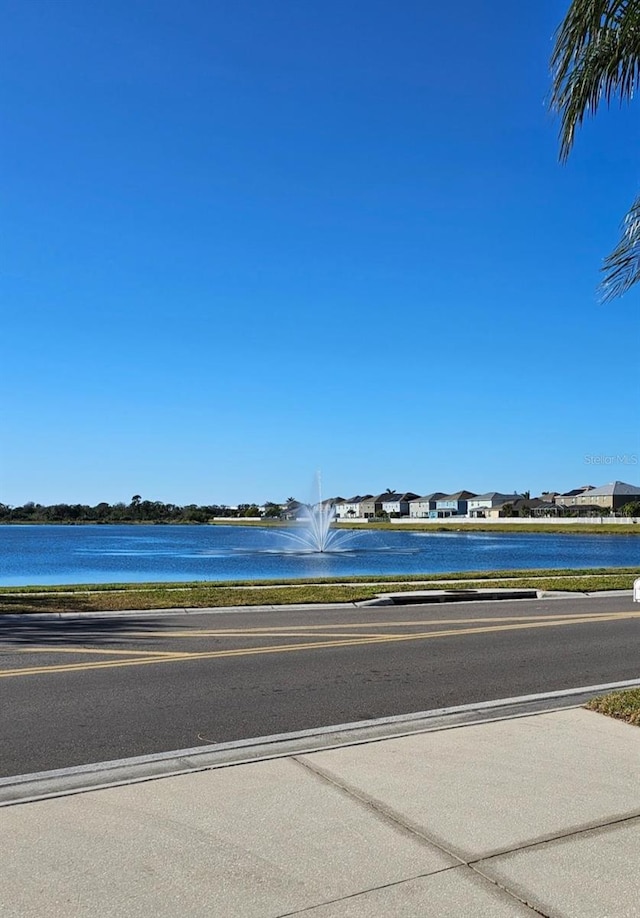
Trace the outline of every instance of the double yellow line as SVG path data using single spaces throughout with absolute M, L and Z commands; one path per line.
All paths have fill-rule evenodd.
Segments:
M 599 624 L 640 618 L 640 612 L 628 612 L 559 616 L 513 621 L 506 624 L 494 624 L 463 628 L 455 628 L 406 634 L 363 635 L 347 639 L 317 640 L 260 647 L 246 647 L 233 649 L 197 652 L 120 650 L 109 650 L 73 648 L 38 648 L 39 652 L 48 653 L 64 652 L 83 654 L 131 654 L 134 659 L 91 661 L 0 670 L 0 678 L 10 678 L 57 673 L 85 672 L 95 670 L 217 659 L 296 652 L 331 648 L 422 641 L 440 638 L 544 628 L 553 628 L 584 624 Z M 278 632 L 274 629 L 257 633 L 260 629 L 252 629 L 250 635 L 245 632 L 226 632 L 227 637 L 242 634 L 253 637 L 274 637 Z M 446 620 L 447 623 L 461 623 L 467 620 Z M 187 632 L 191 637 L 198 635 L 193 632 Z M 388 625 L 410 624 L 394 622 Z M 315 629 L 323 626 L 307 626 Z M 24 653 L 33 652 L 25 648 Z

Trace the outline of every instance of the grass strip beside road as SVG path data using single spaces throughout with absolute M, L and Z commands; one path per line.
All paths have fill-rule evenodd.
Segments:
M 374 598 L 381 593 L 435 589 L 532 588 L 548 591 L 594 592 L 604 590 L 631 589 L 634 581 L 640 574 L 640 569 L 611 570 L 594 573 L 567 571 L 550 574 L 546 571 L 528 571 L 527 576 L 513 577 L 514 572 L 490 572 L 475 580 L 463 574 L 450 574 L 445 577 L 458 582 L 443 583 L 444 576 L 422 577 L 418 585 L 414 579 L 381 578 L 334 583 L 330 582 L 248 582 L 238 585 L 222 582 L 183 584 L 126 584 L 70 586 L 61 587 L 5 588 L 0 593 L 0 614 L 28 614 L 48 612 L 79 613 L 97 611 L 148 610 L 172 608 L 206 608 L 213 607 L 356 602 Z
M 513 569 L 478 571 L 458 571 L 450 572 L 380 575 L 355 575 L 346 577 L 331 577 L 235 580 L 213 581 L 194 581 L 122 583 L 70 584 L 45 586 L 41 585 L 0 587 L 0 595 L 52 592 L 72 593 L 77 592 L 95 592 L 156 590 L 160 587 L 166 590 L 183 590 L 196 588 L 275 587 L 311 585 L 341 585 L 374 584 L 387 585 L 412 584 L 411 589 L 417 584 L 440 584 L 444 582 L 459 581 L 518 579 L 533 577 L 542 578 L 593 576 L 611 577 L 629 574 L 640 577 L 640 567 L 623 567 L 524 569 Z
M 586 707 L 591 710 L 599 712 L 634 725 L 640 726 L 640 687 L 613 693 L 593 699 L 587 703 Z

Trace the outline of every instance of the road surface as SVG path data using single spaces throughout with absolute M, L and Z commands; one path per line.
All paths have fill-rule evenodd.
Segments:
M 0 621 L 0 777 L 331 725 L 493 699 L 640 678 L 640 608 L 627 597 L 600 597 L 334 609 L 319 607 L 290 610 L 47 620 Z

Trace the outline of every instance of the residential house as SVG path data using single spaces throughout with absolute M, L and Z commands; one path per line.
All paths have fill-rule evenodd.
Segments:
M 592 510 L 603 509 L 614 512 L 629 502 L 640 499 L 640 487 L 619 481 L 615 481 L 596 488 L 591 488 L 586 492 L 577 496 L 576 505 L 581 511 L 584 505 L 590 505 Z
M 404 517 L 409 516 L 410 502 L 419 496 L 412 492 L 406 492 L 402 494 L 394 492 L 386 492 L 376 498 L 375 507 L 377 513 L 385 513 L 390 517 Z
M 359 517 L 366 519 L 371 519 L 375 517 L 376 509 L 376 502 L 379 498 L 372 496 L 366 496 L 360 501 L 359 508 Z
M 560 516 L 562 512 L 562 508 L 554 502 L 555 493 L 551 492 L 545 492 L 540 497 L 532 499 L 531 504 L 531 516 L 538 517 L 555 517 Z
M 294 520 L 299 518 L 305 514 L 306 510 L 306 505 L 295 500 L 293 500 L 286 503 L 280 515 L 282 520 Z
M 453 516 L 466 516 L 468 511 L 468 500 L 477 496 L 474 492 L 470 492 L 465 490 L 462 490 L 453 494 L 447 495 L 437 500 L 435 510 L 429 512 L 430 517 L 435 518 L 445 518 Z
M 556 495 L 554 501 L 557 506 L 566 507 L 577 506 L 579 498 L 584 497 L 586 493 L 594 490 L 594 486 L 588 485 L 576 488 L 564 493 Z
M 357 495 L 348 499 L 342 499 L 335 504 L 335 514 L 338 519 L 355 519 L 362 518 L 362 502 L 372 499 L 372 495 Z
M 485 514 L 486 518 L 491 519 L 501 518 L 557 515 L 559 509 L 553 504 L 540 498 L 526 498 L 516 494 L 511 496 L 498 505 L 486 509 Z
M 487 510 L 499 506 L 508 502 L 524 498 L 522 494 L 506 494 L 499 492 L 489 492 L 469 499 L 468 504 L 468 516 L 475 518 L 485 518 L 487 515 Z
M 410 501 L 409 510 L 409 516 L 412 518 L 428 518 L 430 511 L 435 510 L 437 500 L 446 496 L 443 492 L 435 492 L 415 499 Z

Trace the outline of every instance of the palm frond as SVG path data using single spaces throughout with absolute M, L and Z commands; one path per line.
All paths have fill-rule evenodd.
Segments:
M 640 84 L 640 0 L 573 0 L 565 18 L 557 31 L 551 63 L 553 77 L 551 107 L 561 115 L 560 156 L 565 161 L 573 145 L 576 130 L 587 115 L 593 115 L 602 101 L 610 104 L 612 98 L 630 99 Z
M 640 197 L 637 197 L 624 219 L 621 230 L 621 237 L 616 247 L 606 259 L 602 270 L 606 274 L 600 286 L 602 301 L 608 301 L 623 294 L 640 280 Z

